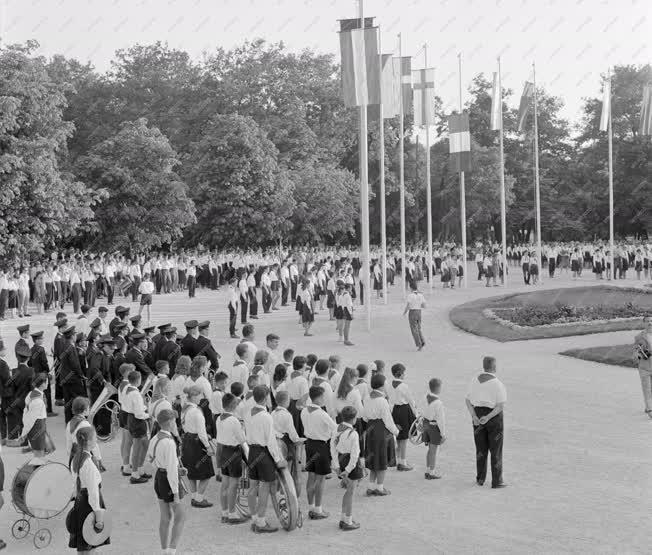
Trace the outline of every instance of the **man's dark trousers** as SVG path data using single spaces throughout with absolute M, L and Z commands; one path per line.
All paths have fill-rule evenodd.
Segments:
M 504 432 L 503 423 L 503 412 L 494 417 L 484 425 L 474 426 L 474 439 L 476 448 L 477 480 L 485 481 L 487 472 L 487 458 L 490 452 L 491 458 L 492 486 L 502 483 L 502 456 Z M 478 418 L 480 418 L 490 413 L 492 409 L 485 407 L 475 407 L 475 412 Z

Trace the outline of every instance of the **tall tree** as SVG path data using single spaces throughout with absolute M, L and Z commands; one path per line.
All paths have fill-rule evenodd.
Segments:
M 240 115 L 217 115 L 209 121 L 203 134 L 192 146 L 184 161 L 186 170 L 185 176 L 197 208 L 197 224 L 190 229 L 187 238 L 192 243 L 200 242 L 213 247 L 239 247 L 246 245 L 273 244 L 285 235 L 291 227 L 290 217 L 294 208 L 293 187 L 286 171 L 278 166 L 278 150 L 252 118 Z
M 41 252 L 73 234 L 80 228 L 88 229 L 93 219 L 92 205 L 103 193 L 92 194 L 84 185 L 59 167 L 59 152 L 65 151 L 66 141 L 73 133 L 73 125 L 62 120 L 66 102 L 63 87 L 51 80 L 46 70 L 45 59 L 31 55 L 38 45 L 31 41 L 22 46 L 11 46 L 0 51 L 0 255 L 6 258 Z
M 156 127 L 148 127 L 146 120 L 142 118 L 132 122 L 125 122 L 116 134 L 92 148 L 89 154 L 78 161 L 77 168 L 80 177 L 95 189 L 107 191 L 109 196 L 94 209 L 99 230 L 92 238 L 96 246 L 103 250 L 118 249 L 125 251 L 141 250 L 168 245 L 180 237 L 185 227 L 195 222 L 193 201 L 187 196 L 187 186 L 173 170 L 179 163 L 175 152 L 166 137 Z

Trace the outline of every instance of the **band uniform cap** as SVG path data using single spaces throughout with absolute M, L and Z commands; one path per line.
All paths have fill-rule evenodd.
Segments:
M 95 514 L 94 510 L 89 513 L 84 521 L 82 529 L 83 540 L 90 546 L 95 547 L 102 545 L 110 536 L 112 529 L 112 520 L 111 513 L 104 509 L 100 509 L 103 513 L 104 528 L 99 532 L 95 530 Z
M 83 304 L 81 307 L 81 311 L 84 313 L 88 312 L 90 311 L 92 307 L 91 306 L 87 304 Z
M 33 339 L 39 339 L 43 337 L 44 333 L 43 331 L 36 331 L 38 332 L 33 332 L 30 334 Z
M 21 334 L 25 332 L 28 332 L 30 328 L 31 327 L 27 324 L 28 325 L 22 325 L 18 327 L 17 328 L 18 332 Z
M 76 334 L 76 343 L 78 343 L 86 339 L 86 335 L 82 332 L 80 332 Z
M 200 330 L 208 328 L 210 325 L 210 321 L 206 320 L 198 323 L 198 327 Z
M 114 329 L 117 330 L 121 330 L 127 328 L 128 324 L 125 322 L 119 322 L 114 325 Z
M 184 325 L 186 329 L 192 329 L 198 327 L 199 324 L 197 320 L 189 320 L 184 323 Z
M 16 346 L 15 351 L 16 356 L 19 356 L 27 358 L 31 357 L 31 352 L 30 348 L 24 345 L 20 345 Z
M 104 306 L 100 306 L 98 310 L 99 313 L 108 313 L 108 308 Z
M 114 338 L 109 335 L 104 335 L 99 338 L 98 343 L 100 345 L 112 344 L 115 345 L 115 341 Z
M 172 327 L 172 325 L 171 323 L 167 323 L 165 324 L 157 326 L 161 333 L 164 333 L 166 329 Z
M 135 334 L 131 334 L 131 337 L 132 341 L 137 342 L 145 339 L 145 335 L 142 333 L 133 333 Z
M 60 329 L 66 327 L 68 322 L 66 318 L 62 318 L 64 319 L 57 320 L 54 325 Z
M 100 327 L 101 325 L 101 321 L 99 318 L 95 318 L 90 324 L 89 326 L 91 329 L 95 329 Z
M 75 327 L 74 325 L 70 325 L 61 330 L 61 333 L 66 337 L 72 337 L 75 332 Z
M 116 315 L 129 313 L 128 312 L 130 311 L 130 308 L 126 307 L 119 305 L 121 306 L 116 307 L 115 310 Z
M 138 315 L 135 315 L 130 318 L 130 321 L 135 324 L 136 323 L 141 321 L 142 320 L 142 316 Z
M 167 328 L 161 333 L 167 334 L 172 333 L 176 333 L 177 329 L 176 327 L 172 326 Z
M 152 332 L 156 329 L 156 326 L 149 326 L 144 328 L 143 327 L 143 331 L 147 333 Z

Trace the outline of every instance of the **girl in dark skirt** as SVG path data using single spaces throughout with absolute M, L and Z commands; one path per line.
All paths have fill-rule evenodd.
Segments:
M 300 294 L 302 301 L 302 322 L 304 329 L 304 336 L 313 336 L 309 331 L 311 326 L 314 321 L 314 313 L 313 308 L 314 302 L 310 290 L 309 280 L 305 279 L 302 282 L 302 290 Z
M 97 546 L 90 546 L 83 537 L 83 525 L 86 518 L 93 511 L 95 515 L 95 528 L 98 533 L 104 528 L 104 515 L 102 510 L 105 506 L 101 491 L 101 474 L 92 459 L 91 452 L 96 446 L 97 441 L 94 427 L 85 427 L 78 430 L 76 437 L 79 449 L 72 463 L 72 474 L 76 481 L 76 495 L 73 507 L 66 517 L 66 525 L 70 534 L 69 547 L 76 549 L 80 553 L 91 553 Z M 102 545 L 110 545 L 110 538 L 106 538 Z
M 387 468 L 396 465 L 395 458 L 394 436 L 398 435 L 399 431 L 392 419 L 388 403 L 383 392 L 385 381 L 385 375 L 377 374 L 371 377 L 372 390 L 368 398 L 364 400 L 364 418 L 367 423 L 367 427 L 365 443 L 365 467 L 370 470 L 370 485 L 367 491 L 367 496 L 384 496 L 390 494 L 389 490 L 384 488 L 384 481 Z
M 344 311 L 342 302 L 342 298 L 344 293 L 344 280 L 338 279 L 336 283 L 335 302 L 334 312 L 334 316 L 336 320 L 336 330 L 339 336 L 339 340 L 342 341 L 343 337 L 344 321 Z
M 359 437 L 360 443 L 360 452 L 364 458 L 364 433 L 365 429 L 362 417 L 363 411 L 362 397 L 360 388 L 355 387 L 358 377 L 356 369 L 347 367 L 344 371 L 337 390 L 334 405 L 336 413 L 336 423 L 339 424 L 346 421 L 343 416 L 343 412 L 346 407 L 354 407 L 358 416 L 352 424 Z
M 336 284 L 333 276 L 333 272 L 329 270 L 328 275 L 328 280 L 326 288 L 327 290 L 327 307 L 329 311 L 329 320 L 331 321 L 335 320 L 334 312 L 335 310 L 335 298 Z
M 530 263 L 529 271 L 533 286 L 534 285 L 538 284 L 539 266 L 537 262 L 537 255 L 535 251 L 531 252 L 529 257 Z
M 23 429 L 22 434 L 27 440 L 34 453 L 35 457 L 40 458 L 55 451 L 55 446 L 47 431 L 46 423 L 47 419 L 47 411 L 44 396 L 44 391 L 48 386 L 48 378 L 46 374 L 40 372 L 32 381 L 33 389 L 27 397 L 23 417 Z
M 182 413 L 182 425 L 184 432 L 181 450 L 181 458 L 183 465 L 188 471 L 188 478 L 192 495 L 191 506 L 201 508 L 206 508 L 214 505 L 205 499 L 204 494 L 209 482 L 210 478 L 214 476 L 214 471 L 212 460 L 215 454 L 209 442 L 204 415 L 198 404 L 202 396 L 202 389 L 196 385 L 190 385 L 183 389 L 187 397 L 187 402 Z
M 402 471 L 411 471 L 413 467 L 407 463 L 406 456 L 406 451 L 410 428 L 416 417 L 416 404 L 407 385 L 403 381 L 406 370 L 405 365 L 398 363 L 391 366 L 391 371 L 394 378 L 391 383 L 389 397 L 393 406 L 392 411 L 392 417 L 399 431 L 397 438 L 397 448 L 398 452 L 397 463 L 397 470 Z

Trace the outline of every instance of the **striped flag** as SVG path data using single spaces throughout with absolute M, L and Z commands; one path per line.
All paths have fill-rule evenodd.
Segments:
M 498 78 L 497 72 L 493 72 L 493 77 L 492 101 L 491 110 L 491 130 L 501 130 L 502 126 L 502 91 L 499 91 Z
M 533 95 L 534 90 L 534 86 L 532 82 L 526 81 L 524 87 L 520 102 L 517 123 L 518 121 L 518 132 L 523 132 L 529 109 L 530 99 Z
M 453 114 L 449 116 L 448 121 L 449 128 L 450 162 L 451 171 L 458 172 L 467 172 L 471 171 L 470 139 L 468 112 L 465 111 L 461 114 Z
M 643 97 L 642 101 L 639 131 L 639 135 L 652 135 L 652 84 L 644 87 Z
M 609 126 L 610 115 L 611 109 L 611 79 L 609 78 L 604 82 L 603 89 L 603 98 L 601 115 L 600 122 L 600 131 L 607 131 Z
M 378 41 L 378 28 L 366 28 L 340 32 L 341 64 L 343 95 L 344 102 L 347 107 L 359 106 L 380 103 L 380 61 L 377 47 Z
M 400 69 L 398 65 L 394 63 L 394 57 L 390 54 L 382 54 L 381 84 L 382 92 L 383 118 L 391 118 L 400 114 L 400 96 L 401 92 L 400 83 Z
M 401 78 L 401 85 L 403 108 L 403 113 L 406 114 L 412 112 L 413 108 L 412 101 L 412 82 L 411 61 L 411 57 L 406 56 L 399 58 L 395 58 L 395 63 L 399 65 Z
M 412 72 L 413 88 L 414 116 L 414 124 L 418 126 L 426 126 L 435 124 L 435 95 L 434 82 L 435 72 L 434 68 L 417 70 Z

